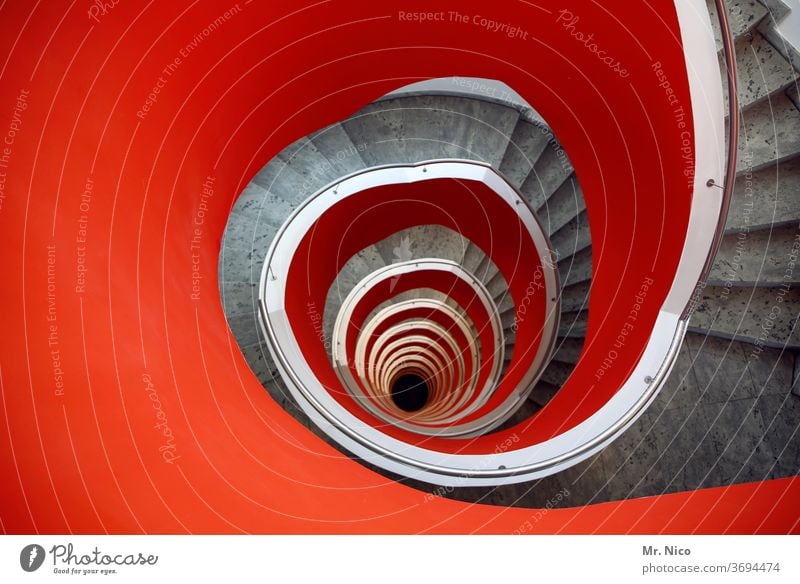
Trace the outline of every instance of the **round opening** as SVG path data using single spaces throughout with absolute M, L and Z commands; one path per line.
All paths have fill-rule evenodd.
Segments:
M 421 377 L 415 374 L 404 374 L 397 378 L 391 389 L 391 397 L 396 406 L 407 412 L 414 412 L 420 410 L 427 403 L 429 396 L 429 390 L 427 382 Z

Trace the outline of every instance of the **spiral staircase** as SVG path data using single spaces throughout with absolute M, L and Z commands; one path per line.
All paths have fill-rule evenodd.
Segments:
M 593 458 L 538 481 L 486 488 L 465 487 L 453 478 L 443 493 L 458 499 L 530 507 L 543 504 L 563 487 L 573 494 L 564 504 L 574 505 L 794 475 L 798 469 L 800 402 L 791 392 L 796 380 L 795 361 L 800 339 L 796 324 L 800 308 L 793 265 L 798 252 L 797 155 L 800 148 L 800 113 L 795 102 L 797 71 L 762 31 L 768 8 L 754 1 L 729 4 L 740 79 L 739 101 L 743 120 L 736 184 L 725 232 L 712 269 L 702 287 L 674 368 L 655 402 L 627 432 Z M 297 405 L 273 358 L 260 323 L 259 296 L 261 277 L 274 278 L 264 261 L 280 229 L 297 229 L 291 215 L 320 193 L 372 169 L 431 169 L 454 162 L 490 167 L 516 191 L 546 235 L 546 243 L 557 291 L 558 324 L 553 347 L 526 394 L 507 415 L 480 429 L 481 434 L 516 426 L 540 411 L 561 388 L 581 358 L 586 332 L 592 276 L 592 238 L 579 180 L 557 137 L 529 106 L 458 90 L 459 86 L 486 84 L 486 80 L 455 79 L 419 84 L 384 97 L 342 121 L 301 139 L 282 151 L 254 177 L 232 209 L 220 252 L 220 292 L 231 329 L 249 364 L 271 396 L 312 431 L 335 444 Z M 385 273 L 395 287 L 408 271 L 392 276 L 392 267 L 411 266 L 418 271 L 434 258 L 460 266 L 488 295 L 502 333 L 494 354 L 503 356 L 498 385 L 513 362 L 520 305 L 492 257 L 452 225 L 420 223 L 400 230 L 343 258 L 323 302 L 309 305 L 308 317 L 314 321 L 330 361 L 347 371 L 348 355 L 341 349 L 342 330 L 353 313 L 343 308 L 370 275 Z M 389 380 L 377 385 L 373 399 L 384 398 L 383 408 L 371 408 L 387 425 L 407 426 L 409 418 L 396 408 L 406 391 L 414 412 L 431 408 L 438 398 L 428 395 L 436 377 L 443 374 L 470 346 L 486 351 L 474 322 L 467 323 L 461 346 L 451 340 L 452 353 L 430 351 L 442 336 L 409 337 L 392 378 L 401 388 L 399 401 Z M 448 307 L 469 321 L 468 312 L 444 292 L 420 286 L 389 295 L 371 311 L 372 330 L 393 313 L 407 336 L 439 307 Z M 412 474 L 387 476 L 430 490 Z M 409 355 L 428 355 L 427 368 L 407 363 Z M 423 435 L 448 436 L 446 425 L 424 431 Z M 340 226 L 343 239 L 352 227 L 346 216 Z M 340 255 L 345 246 L 335 239 L 328 244 Z M 362 351 L 359 375 L 366 377 L 363 360 L 373 352 Z M 532 279 L 526 294 L 545 288 Z M 490 220 L 490 229 L 503 230 L 509 225 Z M 404 387 L 404 370 L 415 382 Z M 358 393 L 362 407 L 373 401 Z M 771 315 L 762 307 L 778 306 Z
M 459 2 L 459 20 L 408 21 L 406 3 L 244 2 L 225 12 L 216 3 L 116 4 L 94 20 L 65 1 L 63 13 L 11 0 L 0 7 L 3 93 L 0 108 L 10 120 L 0 157 L 0 227 L 9 285 L 0 288 L 0 310 L 7 334 L 0 337 L 0 469 L 0 531 L 14 533 L 796 533 L 800 487 L 798 276 L 800 204 L 800 58 L 776 27 L 787 9 L 779 0 L 727 1 L 727 18 L 703 0 L 584 3 L 570 11 L 556 2 Z M 527 26 L 523 39 L 483 25 L 489 22 Z M 449 0 L 431 0 L 424 10 L 454 10 Z
M 273 397 L 302 419 L 272 360 L 259 325 L 258 289 L 267 251 L 280 227 L 303 202 L 328 185 L 339 185 L 343 178 L 373 168 L 420 165 L 423 169 L 463 160 L 479 170 L 484 164 L 513 179 L 512 185 L 519 188 L 527 205 L 538 210 L 537 219 L 548 235 L 554 235 L 552 253 L 570 257 L 580 251 L 585 281 L 592 274 L 587 222 L 580 217 L 584 202 L 569 162 L 549 129 L 516 106 L 459 95 L 414 95 L 383 99 L 341 123 L 335 124 L 288 147 L 256 176 L 234 206 L 221 250 L 220 277 L 222 298 L 234 333 L 249 363 Z M 322 304 L 312 307 L 311 318 L 318 319 L 321 338 L 325 339 L 329 358 L 334 360 L 333 342 L 336 316 L 340 314 L 343 302 L 366 276 L 393 266 L 412 263 L 418 269 L 421 258 L 445 260 L 461 267 L 484 288 L 496 313 L 502 340 L 502 373 L 507 372 L 514 349 L 518 316 L 508 284 L 488 254 L 459 233 L 457 223 L 449 227 L 429 224 L 406 228 L 358 251 L 342 265 Z M 579 353 L 582 342 L 581 326 L 587 304 L 588 285 L 570 286 L 563 299 L 558 354 Z M 528 416 L 546 403 L 557 387 L 552 382 L 571 370 L 569 359 L 551 363 L 514 416 Z M 424 300 L 459 310 L 459 306 L 442 292 L 418 287 L 395 295 L 375 308 L 375 312 L 406 304 L 410 309 Z M 542 272 L 540 281 L 532 279 L 526 294 L 534 294 L 545 280 Z M 462 340 L 479 331 L 472 323 Z M 403 276 L 398 274 L 389 281 L 396 287 Z

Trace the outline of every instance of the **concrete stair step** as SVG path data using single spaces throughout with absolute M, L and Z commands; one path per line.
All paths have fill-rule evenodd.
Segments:
M 505 343 L 504 345 L 505 357 L 506 362 L 510 363 L 513 358 L 514 354 L 516 338 L 516 333 L 510 328 L 504 331 Z M 505 368 L 504 371 L 505 374 Z
M 553 360 L 573 366 L 578 363 L 584 344 L 584 339 L 566 337 L 557 339 L 555 351 L 553 355 Z
M 227 316 L 228 325 L 237 343 L 240 347 L 244 347 L 259 343 L 261 339 L 258 318 L 258 313 L 245 314 L 231 315 Z
M 727 233 L 733 233 L 746 229 L 759 229 L 773 225 L 778 226 L 789 223 L 796 223 L 800 215 L 800 158 L 796 158 L 772 165 L 755 172 L 741 172 L 736 178 L 735 187 L 727 220 L 726 229 Z
M 416 161 L 437 158 L 462 158 L 481 161 L 498 168 L 520 116 L 516 109 L 499 104 L 481 100 L 466 99 L 462 97 L 441 95 L 406 97 L 403 105 L 407 108 L 407 140 L 414 142 Z
M 561 328 L 567 327 L 576 328 L 586 328 L 588 321 L 588 309 L 576 311 L 562 311 L 561 316 Z
M 439 158 L 458 158 L 482 161 L 498 167 L 519 118 L 519 112 L 512 108 L 497 104 L 455 96 L 437 95 L 423 95 L 384 99 L 362 110 L 353 118 L 342 123 L 352 142 L 365 144 L 366 148 L 362 155 L 368 165 L 410 163 Z
M 689 330 L 697 332 L 754 344 L 754 352 L 761 346 L 800 349 L 800 328 L 796 325 L 800 314 L 800 288 L 730 287 L 707 286 L 702 292 L 700 301 L 689 323 Z
M 576 253 L 560 259 L 558 263 L 559 277 L 562 288 L 575 284 L 589 280 L 592 276 L 592 248 L 589 246 Z
M 564 326 L 563 324 L 559 328 L 558 337 L 571 338 L 586 338 L 586 326 L 580 326 L 576 325 L 572 326 Z
M 340 124 L 352 144 L 363 145 L 364 150 L 359 153 L 367 168 L 387 164 L 401 164 L 409 161 L 404 148 L 404 129 L 403 108 L 397 105 L 385 101 L 368 105 Z
M 420 225 L 399 231 L 377 243 L 375 247 L 382 257 L 386 265 L 421 258 L 438 258 L 460 262 L 464 256 L 469 245 L 468 241 L 456 231 L 439 225 Z
M 384 260 L 374 245 L 360 251 L 349 259 L 342 267 L 327 293 L 325 306 L 323 312 L 323 331 L 326 338 L 331 338 L 335 322 L 340 308 L 345 299 L 352 291 L 358 283 L 371 273 L 385 266 Z
M 558 333 L 558 338 L 586 338 L 586 331 L 587 327 L 585 323 L 575 322 L 575 313 L 570 313 L 565 321 L 563 314 Z
M 589 309 L 589 298 L 591 282 L 587 280 L 562 288 L 561 295 L 561 305 L 560 307 L 562 312 L 571 312 Z
M 784 33 L 792 31 L 789 24 L 783 21 L 796 8 L 796 4 L 790 0 L 758 0 L 763 4 L 767 6 L 769 12 L 768 16 L 761 20 L 757 27 L 758 32 L 762 34 L 777 49 L 792 63 L 796 70 L 800 71 L 800 50 L 789 41 Z M 781 24 L 781 30 L 777 27 Z
M 554 492 L 566 487 L 570 493 L 568 505 L 595 503 L 785 477 L 795 476 L 800 462 L 800 432 L 796 431 L 800 410 L 800 400 L 785 394 L 792 378 L 793 355 L 774 349 L 766 349 L 756 360 L 744 358 L 753 348 L 745 344 L 720 340 L 689 333 L 668 381 L 644 415 L 599 455 L 575 467 L 537 482 L 518 485 L 512 490 L 494 489 L 494 502 L 539 508 L 546 505 Z M 712 357 L 707 363 L 691 365 L 696 352 L 687 349 L 696 339 L 707 344 L 699 351 Z M 721 344 L 715 348 L 707 341 L 716 341 Z
M 280 223 L 270 221 L 266 213 L 259 217 L 255 212 L 253 216 L 246 216 L 234 211 L 230 216 L 221 244 L 222 247 L 241 250 L 267 250 L 278 230 Z
M 354 257 L 358 257 L 360 261 L 364 263 L 366 274 L 377 270 L 386 265 L 384 260 L 376 246 L 372 245 L 358 252 Z
M 270 194 L 268 190 L 251 181 L 237 199 L 234 204 L 232 211 L 248 217 L 259 217 L 262 213 L 266 214 L 268 211 L 268 207 L 276 197 Z
M 727 0 L 728 15 L 729 23 L 734 39 L 738 39 L 752 32 L 756 27 L 768 13 L 767 8 L 756 0 Z M 713 0 L 707 0 L 707 5 L 710 15 L 712 28 L 718 51 L 722 51 L 721 31 L 715 3 Z
M 242 348 L 242 352 L 252 371 L 263 385 L 275 385 L 280 386 L 281 390 L 286 388 L 270 355 L 265 343 L 261 341 L 256 343 Z
M 510 330 L 516 321 L 516 315 L 514 311 L 506 311 L 500 315 L 501 326 L 505 330 Z
M 296 208 L 305 198 L 303 194 L 303 184 L 305 180 L 296 170 L 290 167 L 279 157 L 275 157 L 253 177 L 252 182 L 269 192 L 272 196 L 268 206 L 277 205 L 286 206 L 291 209 Z
M 327 127 L 311 135 L 310 139 L 316 148 L 327 160 L 332 166 L 335 172 L 335 179 L 338 179 L 363 169 L 367 166 L 360 154 L 368 148 L 366 142 L 353 143 L 341 124 L 337 123 Z
M 485 255 L 473 273 L 481 282 L 488 282 L 498 273 L 499 269 L 494 263 L 488 255 Z
M 723 239 L 707 283 L 716 286 L 739 286 L 743 285 L 778 286 L 785 284 L 796 285 L 800 283 L 800 269 L 795 269 L 800 252 L 800 231 L 796 224 L 755 231 L 742 231 L 736 234 L 726 235 Z
M 461 312 L 461 308 L 458 302 L 453 299 L 449 297 L 447 297 L 443 299 L 444 303 L 451 308 L 460 312 Z
M 552 139 L 552 134 L 547 128 L 520 118 L 517 123 L 505 153 L 499 167 L 499 171 L 517 188 L 520 188 L 530 173 L 539 157 Z
M 420 227 L 418 235 L 416 235 L 417 247 L 418 251 L 423 251 L 425 255 L 422 257 L 434 257 L 459 262 L 463 257 L 468 245 L 469 241 L 457 231 L 453 229 L 439 225 L 425 225 Z
M 585 210 L 586 206 L 581 189 L 574 174 L 566 179 L 556 191 L 537 212 L 540 221 L 548 234 L 553 234 L 563 227 L 571 220 Z
M 483 250 L 475 244 L 471 242 L 469 242 L 465 251 L 461 264 L 464 269 L 474 274 L 477 272 L 478 267 L 485 256 Z
M 232 215 L 226 229 L 244 224 L 252 224 L 264 222 L 279 226 L 284 222 L 295 208 L 292 203 L 273 193 L 255 182 L 250 182 L 236 201 L 231 210 Z
M 558 231 L 551 236 L 551 244 L 556 253 L 558 258 L 564 258 L 575 254 L 591 245 L 591 236 L 589 231 L 588 214 L 584 211 L 570 221 Z
M 509 329 L 509 330 L 504 332 L 505 335 L 506 345 L 507 346 L 515 344 L 516 340 L 516 334 L 513 330 Z
M 540 407 L 544 407 L 555 395 L 561 386 L 552 384 L 546 381 L 539 381 L 531 392 L 529 398 L 532 401 Z
M 786 58 L 770 44 L 764 36 L 756 32 L 751 36 L 746 35 L 741 37 L 735 42 L 736 64 L 739 80 L 738 88 L 740 109 L 746 109 L 763 100 L 768 96 L 784 91 L 799 75 Z M 727 108 L 727 84 L 722 84 L 725 101 Z M 720 66 L 724 72 L 724 60 L 720 54 Z
M 291 169 L 303 179 L 301 195 L 310 196 L 320 189 L 341 177 L 325 155 L 321 153 L 314 143 L 307 137 L 303 137 L 290 145 L 278 154 L 277 158 L 285 163 L 287 167 Z
M 498 311 L 501 315 L 511 311 L 515 311 L 515 305 L 510 293 L 509 293 L 507 289 L 500 294 L 494 297 L 493 299 L 497 307 Z
M 498 268 L 493 277 L 484 282 L 486 288 L 493 299 L 498 298 L 503 299 L 511 295 L 508 291 L 508 284 L 501 271 Z
M 552 360 L 547 366 L 541 376 L 540 380 L 556 387 L 562 387 L 574 369 L 574 365 L 567 363 Z
M 552 140 L 544 150 L 536 162 L 532 171 L 528 176 L 520 189 L 531 208 L 537 210 L 541 208 L 549 198 L 573 172 L 573 168 L 564 151 L 558 143 Z
M 777 161 L 785 161 L 796 157 L 800 151 L 800 112 L 784 93 L 780 92 L 770 97 L 769 101 L 764 101 L 750 108 L 742 114 L 743 121 L 740 132 L 737 174 L 741 174 L 759 170 L 772 165 Z
M 691 406 L 754 398 L 767 395 L 786 397 L 786 389 L 791 387 L 793 364 L 797 356 L 790 352 L 767 348 L 756 358 L 752 358 L 753 346 L 749 344 L 690 332 L 685 337 L 685 359 L 680 356 L 676 364 L 677 382 L 682 378 L 690 384 L 671 403 L 665 404 L 665 408 L 687 405 Z
M 279 225 L 271 223 L 266 220 L 243 215 L 233 212 L 230 217 L 228 225 L 222 239 L 219 263 L 219 279 L 235 282 L 255 282 L 259 280 L 268 249 L 279 229 Z
M 247 250 L 230 247 L 224 247 L 221 251 L 219 259 L 219 279 L 223 281 L 234 282 L 258 283 L 260 279 L 264 258 L 262 255 L 252 250 Z
M 258 311 L 258 284 L 250 282 L 240 282 L 220 281 L 220 294 L 225 314 L 229 316 L 234 316 L 242 314 L 252 314 Z

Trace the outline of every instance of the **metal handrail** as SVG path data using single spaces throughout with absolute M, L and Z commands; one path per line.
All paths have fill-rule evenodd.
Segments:
M 720 25 L 724 57 L 726 66 L 728 94 L 728 143 L 727 160 L 723 184 L 718 186 L 712 177 L 706 183 L 708 187 L 717 187 L 723 190 L 721 206 L 718 222 L 709 252 L 699 277 L 695 286 L 695 290 L 688 302 L 681 315 L 681 320 L 688 320 L 697 304 L 696 297 L 710 273 L 723 238 L 728 214 L 734 190 L 738 155 L 739 113 L 738 85 L 734 41 L 730 28 L 725 0 L 714 0 Z

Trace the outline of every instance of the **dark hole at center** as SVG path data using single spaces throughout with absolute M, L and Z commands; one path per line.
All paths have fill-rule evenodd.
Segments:
M 425 380 L 421 377 L 415 374 L 406 374 L 399 377 L 394 383 L 391 389 L 391 395 L 395 405 L 404 411 L 409 412 L 414 412 L 420 410 L 427 403 L 429 396 L 429 389 Z

